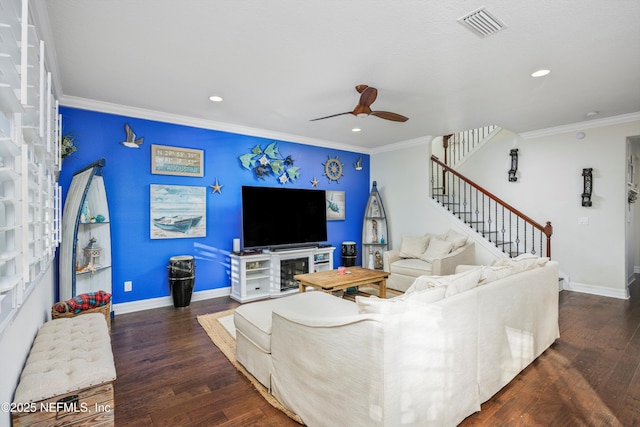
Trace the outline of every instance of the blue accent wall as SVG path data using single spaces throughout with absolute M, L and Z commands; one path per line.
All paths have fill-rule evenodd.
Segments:
M 319 189 L 345 192 L 346 206 L 346 220 L 328 221 L 328 242 L 336 247 L 334 254 L 334 268 L 340 264 L 340 250 L 342 241 L 356 241 L 360 252 L 363 216 L 370 189 L 370 159 L 366 154 L 243 135 L 65 107 L 60 107 L 63 118 L 63 134 L 72 133 L 76 138 L 77 151 L 64 159 L 59 181 L 62 186 L 64 199 L 73 175 L 76 171 L 101 158 L 107 159 L 103 171 L 110 211 L 112 234 L 113 302 L 120 303 L 170 296 L 167 266 L 170 257 L 178 255 L 193 255 L 196 260 L 195 291 L 208 290 L 230 286 L 229 254 L 232 249 L 232 239 L 241 237 L 241 186 L 248 185 L 313 189 L 311 182 L 316 177 Z M 206 238 L 150 239 L 150 188 L 151 184 L 198 186 L 207 187 Z M 151 174 L 151 148 L 152 144 L 204 150 L 204 177 L 188 177 Z M 275 141 L 282 157 L 291 156 L 301 175 L 295 182 L 280 184 L 273 175 L 261 180 L 242 166 L 239 157 L 258 145 L 263 148 Z M 344 174 L 338 183 L 329 181 L 325 175 L 323 163 L 336 156 L 344 165 Z M 129 124 L 137 135 L 145 139 L 140 149 L 128 148 L 119 143 L 125 139 L 125 123 Z M 279 209 L 284 216 L 296 214 L 296 206 L 271 206 L 264 209 Z M 217 179 L 222 188 L 221 193 L 213 193 L 211 186 Z M 123 283 L 129 280 L 133 282 L 133 291 L 125 293 Z M 356 171 L 353 164 L 362 156 L 362 170 Z

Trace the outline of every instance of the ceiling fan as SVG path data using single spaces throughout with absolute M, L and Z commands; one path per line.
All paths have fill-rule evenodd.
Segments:
M 397 113 L 382 111 L 372 111 L 370 105 L 376 100 L 378 92 L 376 88 L 365 85 L 359 85 L 354 88 L 361 94 L 360 99 L 353 111 L 336 114 L 310 120 L 311 121 L 316 121 L 348 114 L 351 114 L 358 117 L 365 117 L 371 115 L 384 119 L 399 122 L 406 122 L 408 118 Z

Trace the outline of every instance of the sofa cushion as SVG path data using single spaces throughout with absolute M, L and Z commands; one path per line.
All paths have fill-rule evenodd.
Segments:
M 513 269 L 512 274 L 543 266 L 550 260 L 546 257 L 541 257 L 531 254 L 525 253 L 513 258 L 501 258 L 493 261 L 490 265 L 496 267 L 505 266 Z
M 444 276 L 451 279 L 450 283 L 447 286 L 445 297 L 449 297 L 456 294 L 461 293 L 474 288 L 478 285 L 482 270 L 480 267 L 479 267 L 457 275 L 448 276 Z
M 433 288 L 447 286 L 439 280 L 442 276 L 423 275 L 416 278 L 411 285 L 405 292 L 405 294 L 408 294 Z
M 358 306 L 359 313 L 382 314 L 387 314 L 402 313 L 413 308 L 420 307 L 426 304 L 438 301 L 444 298 L 446 290 L 443 286 L 414 292 L 411 294 L 404 294 L 400 296 L 389 299 L 381 299 L 375 296 L 367 297 L 356 296 L 356 302 Z
M 454 246 L 453 242 L 449 242 L 436 237 L 429 239 L 429 244 L 425 252 L 422 254 L 421 259 L 430 263 L 431 263 L 435 260 L 443 257 L 451 252 Z
M 430 236 L 416 236 L 402 235 L 402 241 L 399 256 L 402 258 L 420 258 L 427 248 L 429 242 Z
M 449 230 L 442 236 L 442 240 L 444 240 L 453 243 L 452 251 L 457 249 L 463 246 L 467 243 L 468 236 L 457 232 L 453 230 Z
M 512 268 L 508 266 L 483 266 L 482 271 L 479 282 L 479 285 L 481 285 L 495 281 L 501 279 L 510 275 L 514 273 Z
M 442 286 L 438 286 L 418 291 L 404 294 L 398 297 L 408 301 L 419 302 L 417 303 L 427 304 L 435 302 L 445 298 L 446 288 Z
M 427 289 L 442 287 L 447 290 L 445 292 L 445 298 L 465 291 L 473 288 L 477 286 L 481 276 L 482 271 L 482 267 L 477 267 L 457 274 L 445 276 L 422 276 L 417 278 L 411 286 L 407 289 L 406 294 L 410 294 L 423 291 Z
M 357 309 L 352 302 L 318 291 L 311 291 L 280 298 L 245 304 L 238 307 L 234 313 L 234 323 L 237 330 L 241 332 L 266 353 L 271 353 L 271 341 L 272 311 L 277 310 L 287 310 L 291 309 L 311 315 L 334 316 L 339 316 L 357 314 Z
M 427 262 L 422 259 L 414 258 L 407 258 L 405 259 L 401 259 L 391 264 L 390 269 L 390 274 L 397 274 L 409 276 L 417 277 L 421 275 L 429 274 L 432 270 L 431 263 Z
M 366 297 L 356 296 L 356 303 L 360 314 L 391 314 L 404 312 L 407 308 L 407 304 L 404 300 L 396 298 L 386 299 L 381 299 L 375 296 Z

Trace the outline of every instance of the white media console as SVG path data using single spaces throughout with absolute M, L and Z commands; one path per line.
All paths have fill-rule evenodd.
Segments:
M 241 303 L 273 297 L 279 297 L 298 292 L 298 285 L 293 275 L 329 270 L 333 269 L 333 254 L 336 247 L 313 247 L 308 248 L 266 252 L 247 255 L 231 254 L 231 298 Z

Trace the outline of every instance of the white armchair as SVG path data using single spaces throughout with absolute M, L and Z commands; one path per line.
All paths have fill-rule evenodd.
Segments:
M 406 291 L 416 278 L 423 275 L 435 275 L 440 276 L 454 274 L 456 266 L 463 264 L 475 264 L 475 245 L 464 235 L 451 230 L 443 235 L 403 236 L 400 250 L 391 250 L 383 253 L 383 270 L 391 273 L 387 281 L 386 288 L 402 292 Z

